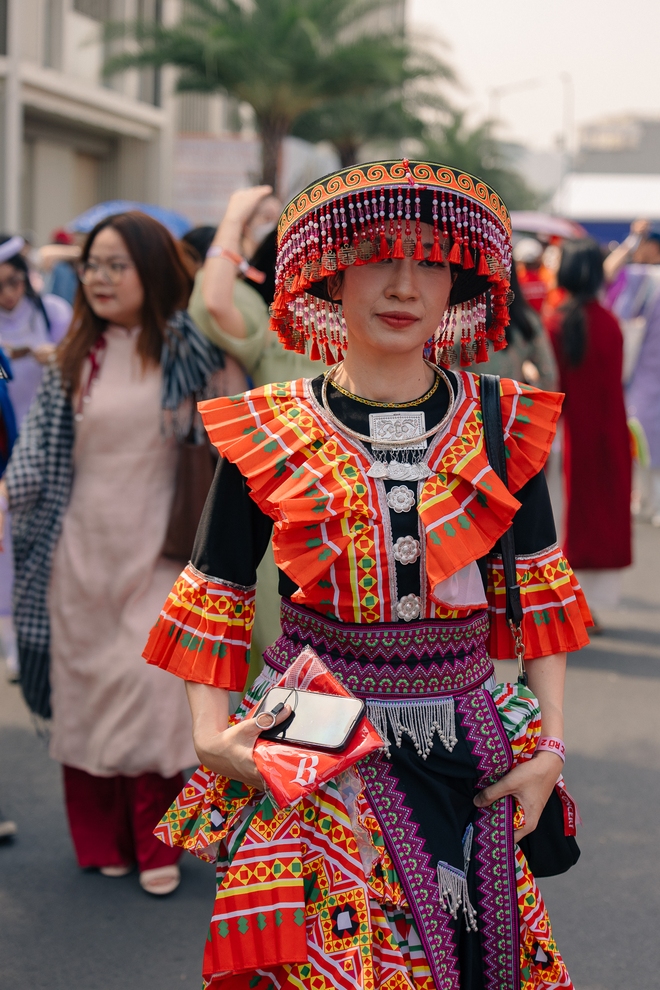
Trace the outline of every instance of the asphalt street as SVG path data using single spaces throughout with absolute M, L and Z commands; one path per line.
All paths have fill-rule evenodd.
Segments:
M 636 533 L 636 565 L 626 573 L 623 606 L 599 616 L 607 631 L 582 652 L 570 656 L 566 707 L 567 781 L 580 806 L 585 825 L 578 835 L 583 854 L 577 866 L 564 876 L 542 881 L 556 936 L 578 990 L 647 990 L 658 985 L 656 951 L 660 896 L 660 606 L 660 531 L 639 523 Z M 50 761 L 44 742 L 36 735 L 15 686 L 5 683 L 4 670 L 0 680 L 0 808 L 18 823 L 19 833 L 13 844 L 0 846 L 0 989 L 5 990 L 171 990 L 200 987 L 200 963 L 213 895 L 213 868 L 186 855 L 182 861 L 183 882 L 174 896 L 159 900 L 142 893 L 135 874 L 117 881 L 77 869 L 64 816 L 59 766 Z M 504 663 L 498 671 L 503 680 L 510 674 Z

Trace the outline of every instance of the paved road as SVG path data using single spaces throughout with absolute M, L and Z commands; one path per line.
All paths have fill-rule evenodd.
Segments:
M 580 805 L 585 824 L 579 838 L 583 853 L 579 863 L 568 875 L 543 882 L 556 934 L 578 990 L 647 990 L 658 986 L 656 951 L 660 896 L 660 552 L 660 532 L 640 524 L 636 536 L 637 563 L 626 576 L 624 607 L 602 616 L 608 633 L 570 660 L 567 703 L 568 783 Z M 159 902 L 140 891 L 135 875 L 116 881 L 77 869 L 66 829 L 58 767 L 49 760 L 43 743 L 35 736 L 15 688 L 0 678 L 0 798 L 4 811 L 18 822 L 21 834 L 12 846 L 0 847 L 0 989 L 5 990 L 171 990 L 199 987 L 200 960 L 213 894 L 213 869 L 189 856 L 183 858 L 183 885 L 173 897 Z

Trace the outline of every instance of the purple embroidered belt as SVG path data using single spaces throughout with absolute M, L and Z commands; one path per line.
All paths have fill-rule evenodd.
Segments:
M 267 665 L 281 673 L 292 663 L 305 645 L 311 646 L 337 678 L 358 697 L 391 700 L 421 696 L 428 699 L 462 694 L 483 684 L 495 671 L 486 649 L 488 617 L 484 610 L 467 619 L 448 621 L 428 620 L 405 623 L 352 624 L 333 621 L 284 599 L 281 608 L 282 636 L 263 653 Z

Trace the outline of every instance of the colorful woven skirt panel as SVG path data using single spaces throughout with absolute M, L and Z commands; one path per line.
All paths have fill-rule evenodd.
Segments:
M 416 988 L 420 990 L 547 990 L 573 987 L 556 947 L 543 901 L 523 856 L 513 842 L 514 806 L 508 798 L 487 809 L 475 809 L 474 793 L 507 772 L 540 724 L 534 698 L 507 685 L 493 690 L 492 666 L 484 650 L 488 624 L 484 613 L 458 623 L 430 622 L 371 627 L 334 623 L 289 603 L 283 603 L 283 636 L 266 652 L 266 667 L 236 715 L 244 718 L 305 645 L 311 645 L 337 677 L 366 701 L 369 714 L 389 745 L 293 806 L 279 811 L 266 795 L 200 768 L 156 830 L 162 839 L 217 863 L 217 895 L 204 957 L 204 986 L 228 985 L 242 990 Z

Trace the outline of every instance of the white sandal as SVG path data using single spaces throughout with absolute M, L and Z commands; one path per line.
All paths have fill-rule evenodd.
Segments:
M 133 867 L 129 865 L 123 866 L 108 866 L 99 868 L 99 872 L 106 877 L 117 878 L 123 877 L 127 875 L 131 872 Z
M 142 887 L 147 893 L 158 896 L 161 896 L 169 894 L 176 890 L 180 883 L 180 871 L 178 865 L 171 865 L 158 868 L 150 869 L 142 871 L 139 876 L 139 882 Z

